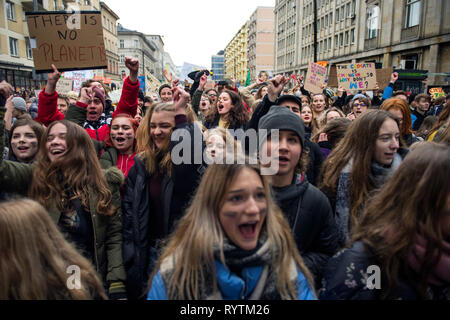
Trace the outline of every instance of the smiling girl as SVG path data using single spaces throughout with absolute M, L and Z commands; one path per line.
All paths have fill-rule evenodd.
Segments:
M 45 130 L 40 124 L 32 120 L 25 118 L 21 119 L 18 119 L 14 124 L 11 129 L 9 137 L 9 155 L 7 159 L 24 163 L 31 163 L 35 160 L 39 147 L 40 140 Z

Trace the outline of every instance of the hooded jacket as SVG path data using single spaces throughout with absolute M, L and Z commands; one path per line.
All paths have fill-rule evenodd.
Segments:
M 300 175 L 295 175 L 293 183 L 288 186 L 282 187 L 272 187 L 276 202 L 282 210 L 292 229 L 294 238 L 298 249 L 303 259 L 305 264 L 314 276 L 316 287 L 320 289 L 320 282 L 323 271 L 328 261 L 339 249 L 337 243 L 338 237 L 337 228 L 331 207 L 327 198 L 324 194 Z

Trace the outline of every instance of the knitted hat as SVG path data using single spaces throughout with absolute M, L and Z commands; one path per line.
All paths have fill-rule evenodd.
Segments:
M 303 123 L 300 117 L 292 112 L 289 108 L 273 105 L 270 109 L 268 113 L 260 119 L 258 127 L 260 129 L 266 129 L 269 136 L 270 134 L 270 130 L 274 129 L 283 130 L 287 130 L 292 131 L 297 134 L 300 140 L 302 147 L 304 146 L 305 136 L 305 128 Z
M 325 90 L 327 96 L 329 97 L 327 98 L 331 98 L 335 96 L 335 93 L 332 89 L 328 88 Z
M 357 94 L 352 98 L 352 102 L 353 101 L 357 99 L 360 99 L 369 98 L 365 95 L 361 94 Z
M 14 105 L 15 109 L 26 112 L 27 111 L 26 107 L 26 103 L 24 99 L 20 97 L 14 97 L 12 100 L 12 101 Z
M 107 107 L 106 106 L 105 96 L 103 92 L 100 88 L 96 87 L 93 88 L 94 96 L 95 97 L 101 100 L 102 104 L 103 104 L 103 108 Z

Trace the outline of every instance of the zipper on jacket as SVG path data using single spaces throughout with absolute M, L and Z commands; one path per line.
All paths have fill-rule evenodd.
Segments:
M 97 268 L 98 273 L 100 274 L 100 270 L 101 271 L 99 266 L 97 250 L 97 245 L 96 228 L 95 222 L 94 220 L 95 214 L 91 214 L 93 213 L 90 214 L 93 226 L 94 244 L 94 248 L 95 260 Z

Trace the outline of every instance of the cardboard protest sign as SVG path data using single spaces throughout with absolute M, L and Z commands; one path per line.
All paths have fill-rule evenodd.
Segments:
M 388 67 L 390 68 L 376 69 L 376 78 L 380 89 L 385 89 L 389 84 L 391 79 L 391 75 L 393 72 L 393 67 Z
M 310 92 L 313 93 L 319 93 L 323 92 L 322 85 L 325 81 L 327 72 L 327 68 L 315 63 L 311 62 L 309 66 L 307 74 L 305 80 L 305 84 L 304 88 Z
M 70 79 L 64 79 L 62 78 L 58 80 L 56 87 L 56 92 L 60 93 L 61 94 L 66 94 L 70 91 L 72 91 L 73 85 L 73 81 Z
M 443 92 L 443 88 L 439 87 L 440 88 L 431 88 L 429 91 L 429 92 L 432 96 L 434 100 L 435 100 L 440 97 L 444 97 L 446 96 L 444 90 Z
M 329 88 L 337 88 L 338 86 L 337 74 L 336 65 L 331 65 L 330 68 L 328 77 L 327 86 Z
M 376 84 L 377 80 L 376 81 L 375 63 L 356 63 L 354 64 L 340 64 L 336 65 L 337 71 L 338 85 L 349 91 L 354 90 L 370 90 L 375 89 Z
M 26 14 L 30 37 L 30 42 L 32 47 L 35 69 L 37 73 L 52 72 L 51 64 L 54 64 L 60 71 L 73 70 L 98 69 L 107 69 L 106 51 L 104 44 L 102 23 L 100 11 L 83 11 L 72 14 L 64 11 L 58 12 L 27 12 Z

